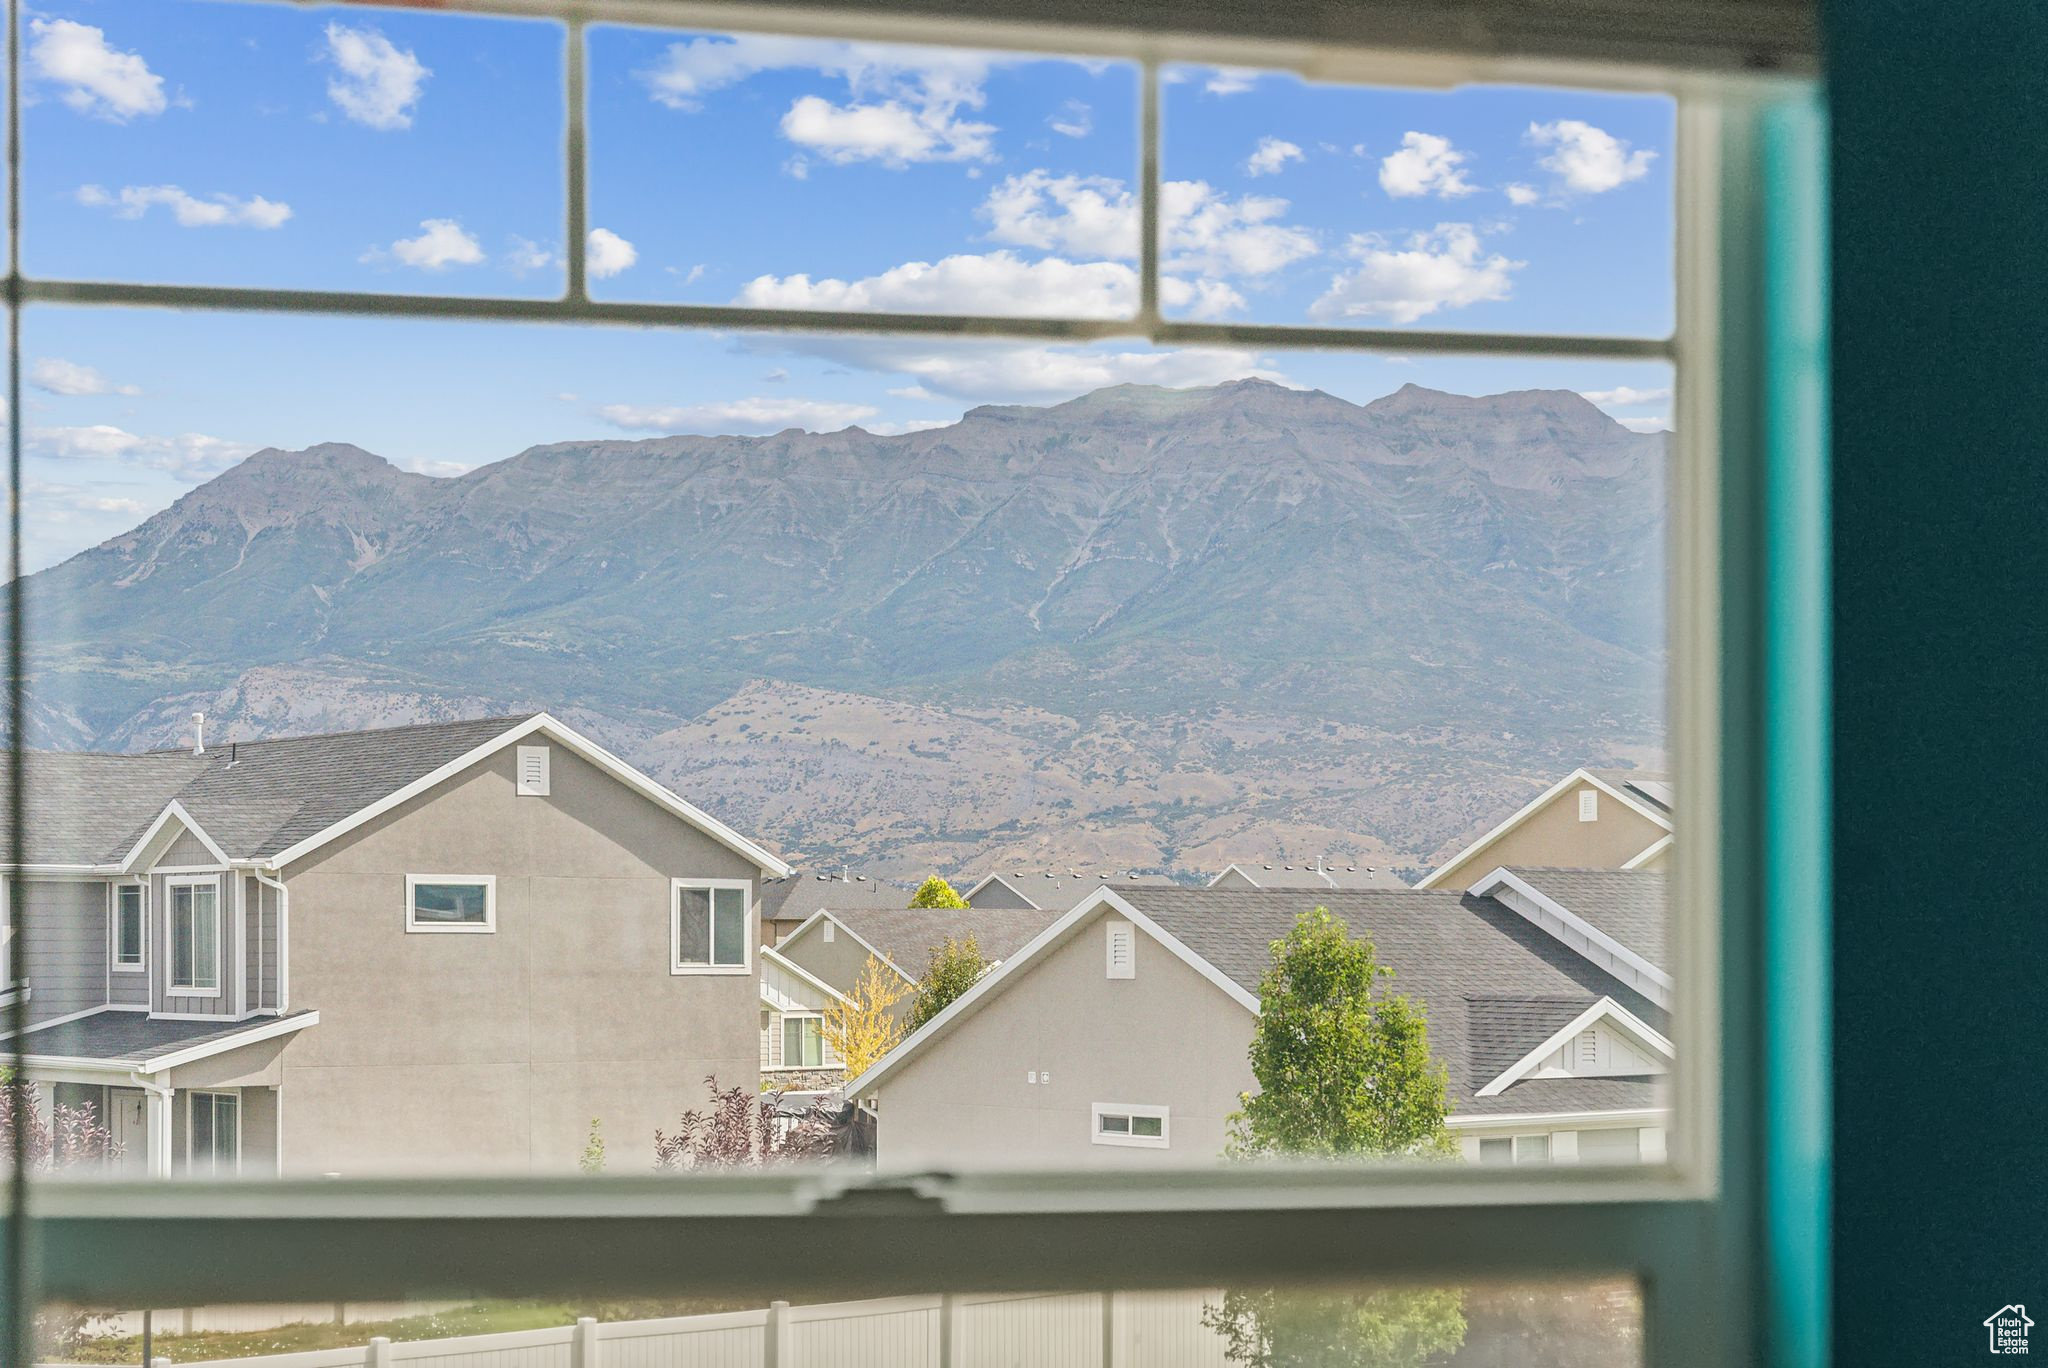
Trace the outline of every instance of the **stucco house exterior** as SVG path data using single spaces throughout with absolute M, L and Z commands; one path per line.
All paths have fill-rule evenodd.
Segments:
M 135 1172 L 460 1173 L 572 1170 L 595 1118 L 617 1165 L 630 1168 L 685 1107 L 702 1104 L 706 1076 L 753 1089 L 760 1079 L 759 881 L 789 874 L 781 861 L 545 713 L 129 755 L 31 753 L 25 864 L 6 870 L 7 933 L 30 1025 L 19 1045 L 26 1072 L 60 1102 L 101 1108 Z
M 1673 839 L 1673 789 L 1667 775 L 1642 771 L 1582 768 L 1574 770 L 1475 841 L 1440 864 L 1415 884 L 1418 889 L 1463 889 L 1493 869 L 1505 866 L 1563 867 L 1668 872 Z
M 1271 947 L 1310 906 L 1321 905 L 1375 943 L 1381 962 L 1395 970 L 1388 989 L 1416 1000 L 1428 1015 L 1431 1049 L 1449 1073 L 1450 1127 L 1473 1162 L 1655 1162 L 1662 1159 L 1668 1105 L 1663 1084 L 1672 1060 L 1668 1004 L 1631 985 L 1570 943 L 1587 919 L 1547 926 L 1500 898 L 1460 891 L 1364 890 L 1324 892 L 1105 888 L 1049 925 L 847 1088 L 877 1115 L 878 1164 L 889 1169 L 1212 1163 L 1222 1154 L 1229 1115 L 1255 1083 L 1247 1058 Z M 1659 876 L 1619 874 L 1637 883 L 1609 887 L 1609 920 L 1649 923 L 1664 892 Z M 1563 881 L 1542 871 L 1525 871 L 1524 885 Z

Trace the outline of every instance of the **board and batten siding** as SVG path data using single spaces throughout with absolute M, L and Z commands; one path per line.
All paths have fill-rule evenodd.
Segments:
M 179 833 L 154 863 L 157 867 L 174 869 L 187 868 L 215 868 L 219 863 L 203 842 L 187 829 Z
M 31 1024 L 87 1010 L 107 1002 L 109 941 L 108 886 L 104 881 L 13 880 L 9 890 L 17 910 L 15 924 L 21 928 L 20 966 L 31 987 L 27 1009 Z
M 250 876 L 241 880 L 245 930 L 244 962 L 247 987 L 247 1009 L 253 1011 L 278 1007 L 276 988 L 278 961 L 277 957 L 278 893 Z

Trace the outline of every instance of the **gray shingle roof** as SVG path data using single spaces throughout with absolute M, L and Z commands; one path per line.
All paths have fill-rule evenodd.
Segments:
M 1588 769 L 1587 772 L 1614 787 L 1626 790 L 1631 796 L 1667 816 L 1674 810 L 1669 775 L 1661 772 L 1623 769 Z
M 1500 1067 L 1513 1062 L 1605 995 L 1661 1032 L 1669 1032 L 1668 1014 L 1520 916 L 1492 900 L 1451 891 L 1387 890 L 1325 892 L 1120 889 L 1126 900 L 1247 991 L 1256 994 L 1274 942 L 1285 937 L 1302 913 L 1319 904 L 1374 943 L 1379 961 L 1394 971 L 1384 990 L 1407 996 L 1427 1013 L 1432 1052 L 1447 1066 L 1452 1112 L 1461 1114 L 1586 1110 L 1659 1105 L 1663 1090 L 1648 1079 L 1546 1079 L 1542 1107 L 1521 1083 L 1492 1098 L 1476 1098 L 1476 1090 L 1500 1072 L 1478 1077 L 1487 1064 L 1522 1042 Z
M 798 873 L 782 879 L 764 879 L 760 887 L 760 914 L 764 920 L 803 919 L 823 908 L 901 909 L 907 906 L 913 891 L 873 878 L 855 879 L 804 873 Z
M 1097 870 L 1077 872 L 1028 872 L 996 871 L 996 876 L 1041 910 L 1064 913 L 1077 906 L 1098 888 L 1106 884 L 1120 891 L 1135 887 L 1174 888 L 1179 886 L 1169 876 Z M 976 878 L 956 886 L 963 892 L 982 880 Z M 997 892 L 993 884 L 981 899 L 984 908 L 990 904 L 988 894 Z
M 276 1018 L 232 1022 L 155 1019 L 139 1012 L 105 1009 L 84 1017 L 34 1028 L 23 1034 L 20 1053 L 30 1055 L 58 1056 L 138 1065 L 198 1045 L 219 1043 L 231 1049 L 233 1038 L 255 1030 L 273 1028 Z M 312 1015 L 309 1011 L 287 1013 L 285 1021 Z
M 537 715 L 526 715 L 222 744 L 197 757 L 184 750 L 132 754 L 37 752 L 29 754 L 29 863 L 100 865 L 123 857 L 170 801 L 177 800 L 232 859 L 270 856 L 337 823 Z M 9 814 L 0 813 L 0 834 L 7 829 Z
M 982 908 L 978 909 L 830 909 L 833 917 L 888 957 L 897 966 L 911 975 L 922 974 L 931 951 L 950 937 L 957 940 L 973 935 L 983 956 L 992 961 L 1006 960 L 1064 912 L 1039 909 Z
M 1313 866 L 1239 862 L 1234 866 L 1263 890 L 1379 889 L 1397 889 L 1408 887 L 1388 866 L 1329 865 L 1319 868 Z
M 1666 876 L 1657 872 L 1535 867 L 1515 867 L 1508 871 L 1659 968 L 1667 970 L 1669 898 Z

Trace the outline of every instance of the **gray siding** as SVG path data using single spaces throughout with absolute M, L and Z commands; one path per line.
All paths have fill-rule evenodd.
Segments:
M 102 881 L 16 881 L 11 885 L 21 934 L 22 966 L 31 988 L 27 1009 L 32 1023 L 82 1011 L 106 1003 L 109 942 L 107 884 Z
M 144 962 L 140 971 L 115 969 L 109 975 L 108 1001 L 112 1004 L 147 1007 L 151 1004 L 150 976 L 154 969 L 151 922 L 157 911 L 149 900 L 155 895 L 149 880 L 144 880 Z M 109 953 L 111 957 L 112 912 L 110 903 L 109 914 Z
M 516 796 L 511 747 L 288 867 L 291 1006 L 319 1010 L 321 1023 L 298 1036 L 282 1056 L 286 1173 L 573 1172 L 594 1116 L 602 1122 L 613 1165 L 624 1172 L 648 1167 L 656 1127 L 673 1130 L 682 1110 L 705 1105 L 705 1077 L 752 1092 L 759 1082 L 759 984 L 755 974 L 671 974 L 670 878 L 743 878 L 758 897 L 758 873 L 750 863 L 556 745 L 547 797 Z M 495 876 L 495 932 L 410 934 L 405 927 L 406 874 Z
M 218 866 L 219 862 L 211 851 L 197 837 L 188 830 L 181 831 L 155 862 L 157 867 L 184 868 L 209 868 Z M 178 819 L 173 818 L 171 822 L 176 823 Z
M 244 959 L 249 1011 L 276 1007 L 277 933 L 277 893 L 250 877 L 242 879 L 245 933 Z

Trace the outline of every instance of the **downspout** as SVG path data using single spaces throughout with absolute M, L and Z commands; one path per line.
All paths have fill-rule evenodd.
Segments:
M 175 1091 L 171 1084 L 156 1081 L 141 1069 L 130 1073 L 132 1084 L 159 1102 L 160 1106 L 146 1106 L 145 1118 L 146 1169 L 150 1177 L 157 1178 L 169 1176 L 175 1159 L 171 1151 L 171 1136 L 174 1125 L 172 1115 Z
M 274 996 L 274 1008 L 280 1016 L 288 1010 L 288 955 L 289 891 L 282 882 L 259 869 L 252 868 L 251 872 L 259 884 L 275 891 L 277 900 L 276 957 Z M 261 972 L 261 946 L 259 938 L 259 984 Z

